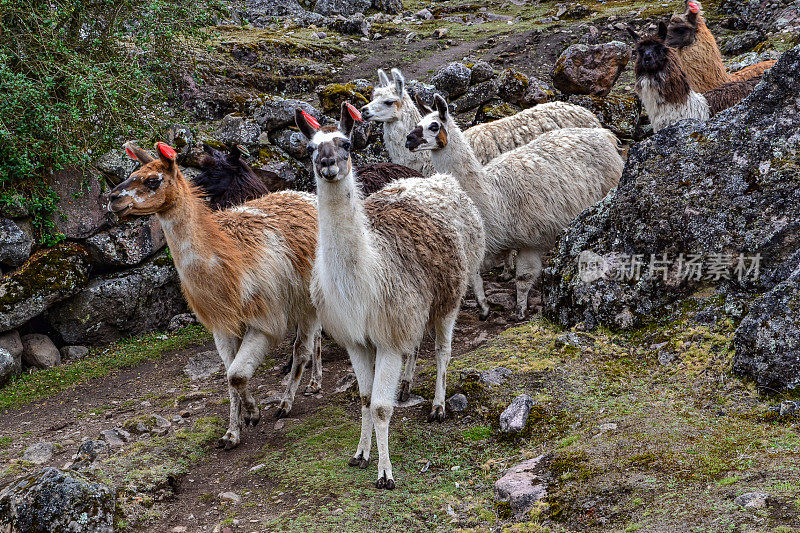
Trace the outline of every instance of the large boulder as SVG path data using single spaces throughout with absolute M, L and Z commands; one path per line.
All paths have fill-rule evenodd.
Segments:
M 378 11 L 386 13 L 396 14 L 403 11 L 403 4 L 402 0 L 372 0 L 372 7 Z
M 96 234 L 84 241 L 92 255 L 92 261 L 105 266 L 120 267 L 137 265 L 163 248 L 166 243 L 165 237 L 158 219 L 154 216 L 133 218 Z
M 0 387 L 2 387 L 10 378 L 18 373 L 16 362 L 14 357 L 6 350 L 0 347 Z
M 295 109 L 300 108 L 317 119 L 321 119 L 321 113 L 309 104 L 300 100 L 292 99 L 286 99 L 278 97 L 264 97 L 253 110 L 253 114 L 255 119 L 262 129 L 266 131 L 272 131 L 294 125 Z
M 782 31 L 787 33 L 796 32 L 800 27 L 800 4 L 795 0 L 722 0 L 717 7 L 717 13 L 732 15 L 737 19 L 734 25 L 739 28 L 744 27 L 759 29 L 763 31 L 774 32 Z
M 105 344 L 118 338 L 166 328 L 173 316 L 186 311 L 186 304 L 182 296 L 177 272 L 169 258 L 162 253 L 141 266 L 122 272 L 106 275 L 92 280 L 89 285 L 74 297 L 52 308 L 47 314 L 48 322 L 67 344 Z
M 0 350 L 4 350 L 12 357 L 14 364 L 14 373 L 19 373 L 22 368 L 22 356 L 24 349 L 20 335 L 17 330 L 12 330 L 2 334 L 0 334 Z
M 800 92 L 800 46 L 786 52 L 748 99 L 707 122 L 681 121 L 633 147 L 617 190 L 576 218 L 563 235 L 543 276 L 544 313 L 566 327 L 584 321 L 588 327 L 604 325 L 614 328 L 630 328 L 667 311 L 669 305 L 702 288 L 712 288 L 724 296 L 730 313 L 746 308 L 754 295 L 765 293 L 789 277 L 800 261 L 800 192 L 797 163 L 800 146 L 800 116 L 797 96 Z
M 81 473 L 53 468 L 44 468 L 40 472 L 23 477 L 7 485 L 0 493 L 0 524 L 17 533 L 70 533 L 74 532 L 91 533 L 114 533 L 114 515 L 116 504 L 115 494 L 109 487 L 92 481 Z
M 134 160 L 128 157 L 124 151 L 117 148 L 109 151 L 101 156 L 94 164 L 95 168 L 99 171 L 108 182 L 115 185 L 123 181 L 138 167 L 138 163 Z
M 372 5 L 372 0 L 317 0 L 314 8 L 314 12 L 324 15 L 340 15 L 349 16 L 358 13 L 365 13 Z
M 342 102 L 347 102 L 359 108 L 368 103 L 373 89 L 368 83 L 359 85 L 352 83 L 343 84 L 339 83 L 333 83 L 318 88 L 316 92 L 323 112 L 338 118 L 341 108 Z
M 70 239 L 83 239 L 93 234 L 109 221 L 110 215 L 106 209 L 103 186 L 96 176 L 92 174 L 88 175 L 79 169 L 69 169 L 54 173 L 48 181 L 58 197 L 57 208 L 51 219 L 57 230 Z
M 593 112 L 598 118 L 603 126 L 611 130 L 618 136 L 625 139 L 641 140 L 641 133 L 638 128 L 640 113 L 640 108 L 636 95 L 624 95 L 612 94 L 604 97 L 585 95 L 574 95 L 569 98 L 569 102 L 585 107 Z
M 0 217 L 0 263 L 14 267 L 21 265 L 31 254 L 35 241 L 33 228 L 31 224 L 28 220 L 17 220 Z
M 763 391 L 800 390 L 800 268 L 789 279 L 779 284 L 773 289 L 753 302 L 748 314 L 741 322 L 735 333 L 734 344 L 736 352 L 733 365 L 734 371 L 739 374 L 751 377 Z
M 221 121 L 215 130 L 214 135 L 220 141 L 229 145 L 234 145 L 241 144 L 251 146 L 257 144 L 261 129 L 258 123 L 252 120 L 245 118 L 238 114 L 231 113 L 225 116 Z
M 470 85 L 471 75 L 471 69 L 462 63 L 456 62 L 451 62 L 438 70 L 431 79 L 431 84 L 438 90 L 447 94 L 452 98 L 456 98 L 465 92 Z
M 570 46 L 559 56 L 551 73 L 554 86 L 565 94 L 589 94 L 597 96 L 607 96 L 611 89 L 631 57 L 631 50 L 629 46 L 619 41 L 613 41 L 609 43 L 596 45 L 576 44 Z
M 88 283 L 89 263 L 89 254 L 84 247 L 74 244 L 64 244 L 35 253 L 21 268 L 0 279 L 0 332 L 16 328 L 44 311 L 54 304 L 78 292 Z
M 29 367 L 45 369 L 61 364 L 61 356 L 59 350 L 48 336 L 41 334 L 29 334 L 21 337 L 23 348 L 22 358 L 24 363 Z

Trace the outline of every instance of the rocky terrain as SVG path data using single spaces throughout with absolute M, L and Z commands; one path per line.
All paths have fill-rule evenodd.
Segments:
M 293 125 L 294 108 L 301 107 L 324 123 L 333 121 L 343 100 L 361 106 L 369 100 L 378 68 L 402 68 L 411 92 L 430 102 L 436 93 L 446 96 L 463 127 L 492 120 L 544 102 L 564 99 L 590 108 L 623 142 L 629 159 L 619 187 L 580 216 L 564 233 L 531 300 L 531 321 L 517 325 L 507 322 L 514 305 L 514 286 L 491 277 L 486 290 L 494 313 L 480 323 L 469 295 L 456 328 L 446 423 L 430 425 L 423 420 L 433 393 L 432 341 L 423 346 L 412 398 L 393 418 L 391 445 L 399 488 L 388 495 L 372 488 L 373 471 L 346 468 L 358 430 L 357 393 L 346 353 L 325 341 L 323 393 L 299 398 L 288 420 L 269 416 L 283 377 L 280 368 L 290 352 L 288 341 L 264 364 L 253 383 L 266 414 L 233 451 L 216 450 L 228 410 L 224 376 L 209 335 L 188 312 L 163 234 L 155 217 L 118 222 L 105 208 L 105 193 L 136 168 L 120 148 L 101 155 L 90 170 L 58 170 L 48 180 L 59 201 L 51 222 L 65 238 L 52 248 L 39 243 L 30 205 L 0 204 L 0 517 L 0 524 L 21 531 L 145 531 L 408 530 L 613 531 L 800 531 L 800 351 L 798 201 L 800 130 L 800 2 L 785 0 L 703 3 L 731 71 L 772 57 L 781 59 L 747 100 L 706 123 L 687 121 L 653 135 L 634 94 L 628 25 L 646 33 L 661 17 L 682 10 L 682 3 L 614 0 L 583 2 L 343 1 L 246 0 L 231 3 L 215 25 L 185 40 L 173 100 L 159 110 L 160 138 L 176 147 L 186 176 L 196 176 L 203 144 L 246 146 L 251 165 L 271 190 L 314 188 L 304 141 Z M 362 123 L 354 136 L 357 163 L 387 160 L 380 127 Z

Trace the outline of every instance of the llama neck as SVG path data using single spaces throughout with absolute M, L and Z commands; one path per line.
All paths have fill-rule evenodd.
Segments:
M 157 214 L 176 268 L 184 284 L 198 275 L 202 281 L 210 272 L 220 266 L 231 264 L 229 251 L 223 251 L 224 245 L 230 241 L 213 219 L 211 210 L 182 176 L 178 175 L 177 180 L 178 193 L 172 206 L 168 209 Z
M 690 89 L 687 82 L 685 90 L 681 90 L 670 99 L 665 93 L 666 81 L 659 76 L 642 76 L 637 79 L 636 88 L 638 94 L 656 132 L 678 121 L 689 118 L 704 120 L 709 119 L 709 108 L 705 98 L 700 94 Z
M 477 205 L 481 213 L 488 204 L 490 196 L 487 186 L 487 175 L 483 165 L 477 158 L 471 146 L 467 141 L 461 130 L 450 120 L 447 125 L 448 136 L 446 147 L 430 152 L 436 172 L 450 174 L 455 177 L 464 190 Z
M 729 81 L 729 76 L 722 61 L 722 57 L 715 38 L 702 19 L 698 23 L 695 43 L 687 47 L 678 50 L 678 55 L 691 83 L 692 87 L 695 91 L 702 92 L 712 89 Z
M 397 120 L 383 123 L 384 133 L 384 140 L 386 148 L 392 162 L 409 167 L 424 173 L 426 156 L 410 152 L 405 146 L 407 136 L 416 126 L 421 119 L 421 115 L 408 94 L 404 92 L 401 102 L 401 114 Z

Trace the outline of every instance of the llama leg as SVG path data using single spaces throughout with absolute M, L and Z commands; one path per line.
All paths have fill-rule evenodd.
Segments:
M 298 326 L 293 346 L 292 357 L 292 367 L 290 371 L 290 378 L 283 399 L 278 406 L 275 414 L 276 418 L 281 418 L 286 416 L 291 411 L 296 393 L 301 382 L 303 373 L 306 365 L 312 359 L 314 347 L 314 334 L 316 330 L 316 325 L 311 327 L 305 326 Z
M 519 251 L 517 258 L 516 299 L 517 303 L 515 312 L 512 316 L 513 320 L 521 321 L 525 319 L 527 308 L 527 299 L 530 289 L 541 274 L 542 266 L 541 256 L 540 252 L 530 248 L 526 248 Z
M 230 386 L 236 389 L 241 399 L 242 413 L 245 425 L 256 425 L 260 420 L 260 411 L 257 403 L 247 387 L 249 381 L 258 367 L 263 361 L 266 354 L 277 342 L 262 332 L 249 328 L 245 333 L 239 350 L 232 364 L 227 371 L 227 377 Z
M 361 346 L 347 348 L 358 383 L 361 400 L 362 423 L 361 428 L 361 435 L 356 453 L 349 461 L 349 466 L 358 467 L 364 469 L 369 465 L 372 440 L 373 420 L 370 408 L 373 388 L 375 355 L 373 351 Z
M 395 483 L 393 478 L 388 446 L 388 436 L 389 424 L 393 410 L 399 380 L 402 368 L 402 354 L 384 350 L 380 350 L 377 354 L 375 365 L 375 372 L 372 393 L 371 413 L 375 429 L 378 453 L 378 479 L 376 483 L 377 489 L 395 489 Z
M 237 446 L 240 441 L 241 415 L 241 401 L 238 392 L 228 384 L 230 403 L 229 426 L 225 434 L 218 442 L 218 446 L 222 448 L 229 449 Z M 214 339 L 216 347 L 226 369 L 227 370 L 231 365 L 239 348 L 240 340 L 236 337 L 214 332 Z
M 472 276 L 472 286 L 479 309 L 479 320 L 485 320 L 488 318 L 490 311 L 485 295 L 483 281 L 480 271 L 476 271 Z
M 321 342 L 321 328 L 319 324 L 314 325 L 312 356 L 312 376 L 304 392 L 307 394 L 315 394 L 322 390 L 322 357 L 321 353 L 322 349 Z
M 411 385 L 414 377 L 418 354 L 416 348 L 413 352 L 409 353 L 405 359 L 405 364 L 404 366 L 400 384 L 400 390 L 398 396 L 398 402 L 404 402 L 408 400 L 410 396 Z
M 503 270 L 499 277 L 499 281 L 511 281 L 514 277 L 513 273 L 514 269 L 515 257 L 515 250 L 509 250 L 506 257 L 504 261 L 504 265 Z
M 436 375 L 436 380 L 435 393 L 432 410 L 428 417 L 428 422 L 437 421 L 442 422 L 445 418 L 445 404 L 447 368 L 451 357 L 451 348 L 453 331 L 456 320 L 458 316 L 458 309 L 457 309 L 435 325 Z

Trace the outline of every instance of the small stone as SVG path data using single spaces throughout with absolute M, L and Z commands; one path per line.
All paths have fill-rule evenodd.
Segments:
M 231 491 L 227 491 L 219 494 L 219 499 L 225 502 L 229 502 L 235 505 L 241 504 L 242 498 L 236 493 Z
M 159 428 L 167 428 L 171 427 L 171 422 L 164 417 L 157 414 L 152 415 L 155 426 Z
M 464 394 L 458 393 L 450 397 L 447 401 L 447 406 L 450 411 L 455 412 L 459 412 L 463 411 L 467 408 L 468 402 L 467 398 Z
M 22 457 L 22 460 L 38 465 L 41 465 L 46 463 L 52 459 L 55 449 L 54 443 L 50 442 L 41 442 L 28 446 L 25 450 Z
M 176 315 L 171 318 L 167 328 L 168 331 L 176 331 L 191 325 L 198 324 L 197 319 L 193 313 L 182 313 Z M 262 134 L 266 136 L 266 133 Z M 259 141 L 260 143 L 260 136 Z
M 415 394 L 411 394 L 408 399 L 404 402 L 398 402 L 394 405 L 399 408 L 409 408 L 427 402 L 424 398 L 420 396 Z
M 416 17 L 423 20 L 429 20 L 433 18 L 433 15 L 431 11 L 426 8 L 425 8 L 415 13 Z
M 283 429 L 285 427 L 286 423 L 284 419 L 280 419 L 275 422 L 274 426 L 274 430 L 279 431 Z
M 250 468 L 250 472 L 252 473 L 256 473 L 266 468 L 266 465 L 264 464 L 259 464 Z
M 508 503 L 512 511 L 517 515 L 522 515 L 533 509 L 537 502 L 542 501 L 547 495 L 547 488 L 540 476 L 542 468 L 540 464 L 544 458 L 544 455 L 528 460 L 508 470 L 494 485 L 497 500 Z
M 223 365 L 219 356 L 215 350 L 210 350 L 198 354 L 191 358 L 184 368 L 184 373 L 193 381 L 209 378 L 222 370 Z
M 503 412 L 500 416 L 500 430 L 505 433 L 518 433 L 524 429 L 534 402 L 532 398 L 527 394 L 523 394 L 516 397 Z
M 42 368 L 49 368 L 57 365 L 61 363 L 61 356 L 59 351 L 50 338 L 45 335 L 39 334 L 31 334 L 21 337 L 23 352 L 22 357 L 25 364 L 31 367 Z
M 779 407 L 779 416 L 784 417 L 793 416 L 797 414 L 800 409 L 800 402 L 797 402 L 789 400 L 784 400 L 786 401 L 782 401 Z
M 88 355 L 89 349 L 85 346 L 63 346 L 60 350 L 62 360 L 67 361 L 72 361 L 82 359 Z
M 743 494 L 735 498 L 734 503 L 747 509 L 760 509 L 765 507 L 769 498 L 769 493 L 752 492 Z
M 556 337 L 555 346 L 557 347 L 570 346 L 576 348 L 586 347 L 594 345 L 594 338 L 589 334 L 578 332 L 567 332 Z
M 414 32 L 409 32 L 406 36 L 404 40 L 405 44 L 407 44 L 418 37 L 418 34 Z
M 480 373 L 479 380 L 483 384 L 495 386 L 500 385 L 506 381 L 513 373 L 511 370 L 503 367 L 497 367 Z
M 105 453 L 107 454 L 109 450 L 109 445 L 107 442 L 100 440 L 90 440 L 82 442 L 74 458 L 75 464 L 82 462 L 89 464 L 96 460 L 99 455 Z
M 433 37 L 436 39 L 442 39 L 448 35 L 449 33 L 449 29 L 447 28 L 436 28 L 433 33 Z
M 606 432 L 613 431 L 617 430 L 618 425 L 615 423 L 604 423 L 599 426 L 599 430 L 602 432 Z
M 120 428 L 116 429 L 104 430 L 100 432 L 100 438 L 104 440 L 110 448 L 116 448 L 124 446 L 124 443 L 130 441 L 130 434 Z

